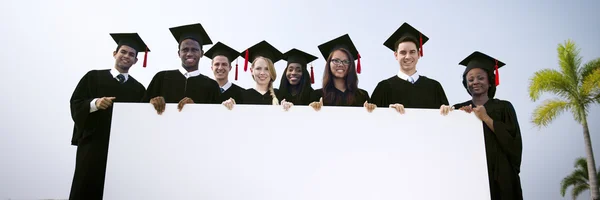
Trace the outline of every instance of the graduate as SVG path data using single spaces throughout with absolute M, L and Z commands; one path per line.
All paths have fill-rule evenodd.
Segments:
M 171 33 L 179 44 L 178 53 L 183 67 L 175 70 L 167 70 L 158 72 L 153 78 L 150 83 L 146 94 L 143 100 L 145 102 L 150 102 L 155 108 L 158 114 L 164 113 L 166 103 L 178 103 L 178 109 L 181 110 L 185 104 L 192 103 L 201 103 L 210 104 L 221 103 L 220 99 L 220 87 L 216 81 L 200 73 L 198 69 L 199 62 L 204 53 L 203 46 L 213 43 L 200 23 L 170 28 Z
M 384 43 L 385 46 L 394 52 L 394 58 L 398 61 L 400 70 L 398 74 L 379 82 L 373 92 L 371 101 L 379 107 L 387 107 L 394 108 L 399 112 L 403 114 L 405 108 L 424 108 L 437 109 L 442 107 L 442 105 L 449 105 L 447 98 L 441 84 L 437 81 L 423 75 L 419 74 L 416 67 L 419 60 L 423 55 L 423 45 L 430 39 L 407 23 L 403 23 Z
M 103 192 L 111 122 L 113 102 L 140 102 L 145 92 L 145 87 L 127 72 L 138 61 L 137 56 L 139 52 L 146 52 L 145 56 L 150 51 L 137 33 L 115 33 L 110 34 L 117 44 L 117 48 L 113 53 L 115 63 L 113 68 L 101 70 L 91 70 L 84 75 L 77 85 L 70 99 L 70 105 L 71 115 L 74 122 L 74 129 L 71 144 L 77 146 L 75 169 L 69 200 L 100 200 L 103 196 Z
M 369 103 L 369 95 L 365 90 L 358 88 L 358 79 L 357 72 L 354 61 L 360 58 L 359 53 L 348 34 L 346 34 L 318 46 L 319 49 L 326 61 L 323 78 L 323 85 L 321 89 L 316 90 L 313 94 L 313 102 L 308 105 L 318 111 L 323 106 L 346 106 L 365 107 L 367 111 L 372 112 L 376 105 Z
M 278 97 L 279 95 L 278 90 L 273 88 L 273 83 L 276 78 L 276 70 L 273 64 L 282 59 L 282 53 L 277 49 L 267 42 L 263 40 L 244 51 L 241 55 L 245 57 L 245 69 L 247 69 L 247 63 L 252 60 L 250 69 L 253 79 L 256 83 L 255 87 L 245 90 L 242 94 L 241 102 L 237 102 L 241 104 L 266 105 L 282 105 L 287 111 L 293 104 L 284 100 L 280 102 Z M 230 110 L 236 104 L 236 99 L 230 99 L 222 103 Z
M 288 62 L 281 79 L 279 89 L 280 98 L 292 103 L 295 105 L 307 105 L 312 102 L 311 97 L 314 91 L 311 85 L 314 81 L 314 73 L 312 67 L 310 76 L 307 69 L 307 64 L 317 59 L 317 57 L 299 50 L 297 49 L 293 49 L 283 54 L 283 59 Z
M 237 85 L 230 82 L 228 77 L 230 72 L 232 68 L 231 63 L 234 60 L 239 56 L 240 52 L 238 52 L 232 48 L 220 42 L 218 42 L 210 49 L 205 53 L 205 56 L 212 59 L 211 66 L 215 79 L 219 85 L 221 94 L 219 100 L 221 103 L 231 98 L 234 99 L 240 100 L 242 93 L 245 89 L 242 88 Z M 238 77 L 238 69 L 236 64 L 235 79 L 236 81 Z
M 462 103 L 456 104 L 453 107 L 469 113 L 473 113 L 482 121 L 487 161 L 490 190 L 492 200 L 523 200 L 520 176 L 519 176 L 522 157 L 522 143 L 520 129 L 516 113 L 512 104 L 508 101 L 494 98 L 499 79 L 498 69 L 506 64 L 480 52 L 476 51 L 459 63 L 466 67 L 463 76 L 463 85 L 473 99 Z

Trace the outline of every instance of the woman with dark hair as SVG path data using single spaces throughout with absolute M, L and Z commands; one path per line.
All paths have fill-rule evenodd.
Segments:
M 452 106 L 469 113 L 473 112 L 482 122 L 483 126 L 490 190 L 492 200 L 502 199 L 519 200 L 523 199 L 519 173 L 521 164 L 522 154 L 522 143 L 520 129 L 516 113 L 512 104 L 508 101 L 494 98 L 497 84 L 498 86 L 498 68 L 504 66 L 505 64 L 487 55 L 477 51 L 472 54 L 459 63 L 467 68 L 463 74 L 463 85 L 472 98 L 471 100 Z
M 311 101 L 311 95 L 313 94 L 314 90 L 311 85 L 314 79 L 313 75 L 309 75 L 307 68 L 307 64 L 317 59 L 317 57 L 296 49 L 293 49 L 283 54 L 283 59 L 287 61 L 287 66 L 282 74 L 282 76 L 279 87 L 279 99 L 283 99 L 296 105 L 308 105 Z
M 323 80 L 323 88 L 314 91 L 313 102 L 309 105 L 316 110 L 320 110 L 321 106 L 354 106 L 356 107 L 363 106 L 371 113 L 376 107 L 374 104 L 368 103 L 369 99 L 368 91 L 358 88 L 358 81 L 357 72 L 355 68 L 354 60 L 359 59 L 360 57 L 356 48 L 352 42 L 348 34 L 346 34 L 335 39 L 320 45 L 318 47 L 322 54 L 327 60 L 324 71 Z M 357 55 L 356 59 L 353 55 Z

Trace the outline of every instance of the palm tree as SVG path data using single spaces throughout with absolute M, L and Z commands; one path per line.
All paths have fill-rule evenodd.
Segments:
M 558 53 L 560 71 L 553 69 L 543 69 L 536 72 L 530 80 L 529 89 L 529 95 L 533 102 L 537 101 L 542 93 L 550 93 L 559 97 L 557 98 L 549 99 L 545 101 L 533 111 L 532 121 L 538 128 L 547 126 L 559 115 L 565 111 L 570 111 L 573 115 L 575 120 L 583 126 L 583 133 L 587 158 L 587 166 L 591 196 L 593 200 L 599 200 L 600 196 L 598 186 L 598 182 L 589 129 L 587 119 L 589 106 L 595 103 L 600 103 L 600 58 L 587 62 L 582 68 L 581 63 L 582 58 L 579 55 L 579 50 L 571 40 L 567 40 L 564 44 L 559 44 L 557 49 Z
M 586 159 L 582 157 L 576 159 L 574 167 L 577 168 L 571 174 L 564 178 L 561 182 L 561 195 L 564 197 L 567 189 L 571 186 L 573 186 L 572 192 L 571 192 L 573 200 L 574 200 L 583 192 L 590 188 L 588 178 L 588 167 Z M 600 173 L 596 176 L 600 177 Z M 600 179 L 599 180 L 596 181 L 600 181 Z

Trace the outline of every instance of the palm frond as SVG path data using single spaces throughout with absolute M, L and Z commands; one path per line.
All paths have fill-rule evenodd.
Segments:
M 576 200 L 579 195 L 583 192 L 589 189 L 589 185 L 585 184 L 587 185 L 578 185 L 573 188 L 571 194 L 572 192 L 572 196 L 573 200 Z
M 566 190 L 571 186 L 575 187 L 582 184 L 588 184 L 586 180 L 585 181 L 583 177 L 581 177 L 581 173 L 575 171 L 573 172 L 562 180 L 561 183 L 561 194 L 563 197 L 566 193 Z
M 580 84 L 579 83 L 579 78 L 578 74 L 582 59 L 579 55 L 580 50 L 577 47 L 575 43 L 571 40 L 567 40 L 563 44 L 559 44 L 557 49 L 558 53 L 559 61 L 559 65 L 563 74 L 568 77 L 568 80 L 576 85 Z
M 588 175 L 588 172 L 587 159 L 583 157 L 580 157 L 576 159 L 574 166 L 577 169 L 585 172 L 586 173 L 582 175 L 587 179 Z
M 530 97 L 533 101 L 537 101 L 542 93 L 547 92 L 552 93 L 556 95 L 565 99 L 569 99 L 574 94 L 576 94 L 574 89 L 576 85 L 571 83 L 566 76 L 557 71 L 553 69 L 542 69 L 544 70 L 537 71 L 530 80 L 529 89 Z
M 585 102 L 589 102 L 592 98 L 594 96 L 591 96 L 599 91 L 600 91 L 600 67 L 592 72 L 589 72 L 584 78 L 582 84 L 580 88 L 580 92 L 579 92 L 583 99 L 584 98 L 585 98 Z
M 596 59 L 589 61 L 581 68 L 579 73 L 581 76 L 581 77 L 585 79 L 585 77 L 594 72 L 595 70 L 600 69 L 600 58 L 596 58 Z
M 571 108 L 570 103 L 559 99 L 551 99 L 545 101 L 539 106 L 535 109 L 533 113 L 533 117 L 532 121 L 535 125 L 539 127 L 546 126 L 560 114 L 566 110 L 570 109 Z

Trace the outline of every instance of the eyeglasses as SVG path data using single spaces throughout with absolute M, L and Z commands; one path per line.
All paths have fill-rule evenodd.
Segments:
M 342 60 L 344 61 L 337 59 L 332 59 L 331 62 L 332 63 L 336 65 L 341 65 L 341 64 L 345 65 L 349 65 L 350 63 L 350 61 L 348 60 Z

